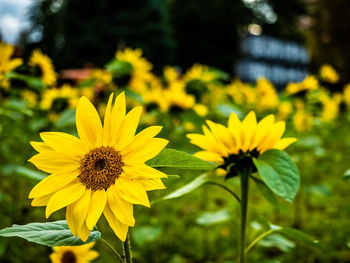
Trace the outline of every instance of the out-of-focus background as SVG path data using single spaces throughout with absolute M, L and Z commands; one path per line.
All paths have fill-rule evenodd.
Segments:
M 350 2 L 345 0 L 138 0 L 131 1 L 90 0 L 0 0 L 0 228 L 16 224 L 46 221 L 43 208 L 32 207 L 27 197 L 32 187 L 46 176 L 26 161 L 36 153 L 28 143 L 32 140 L 40 140 L 39 133 L 45 131 L 62 131 L 75 134 L 74 109 L 80 96 L 88 96 L 103 117 L 108 95 L 112 92 L 126 91 L 128 108 L 138 105 L 144 106 L 140 129 L 151 125 L 165 126 L 160 136 L 170 140 L 169 147 L 193 153 L 199 149 L 190 144 L 185 135 L 192 132 L 201 133 L 205 120 L 209 119 L 226 125 L 229 114 L 234 111 L 241 119 L 251 110 L 255 110 L 259 119 L 271 113 L 287 124 L 286 136 L 298 138 L 298 142 L 287 149 L 300 169 L 301 187 L 293 204 L 286 203 L 252 183 L 250 196 L 248 241 L 252 240 L 273 224 L 285 227 L 294 227 L 320 242 L 321 248 L 316 248 L 301 239 L 275 234 L 258 243 L 249 256 L 249 262 L 323 262 L 350 262 L 350 94 Z M 238 237 L 239 207 L 231 197 L 218 188 L 205 186 L 187 195 L 154 204 L 151 209 L 135 206 L 136 227 L 132 229 L 132 243 L 135 262 L 170 263 L 220 262 L 233 263 L 237 255 Z M 52 249 L 15 238 L 0 238 L 0 263 L 48 262 Z M 179 188 L 199 176 L 200 172 L 182 171 L 167 171 L 175 176 L 163 180 L 168 189 L 151 192 L 150 199 L 155 200 Z M 95 246 L 101 256 L 93 262 L 115 262 L 112 252 L 98 241 Z M 103 218 L 98 225 L 105 238 L 119 248 L 119 243 Z M 224 182 L 235 191 L 239 193 L 239 183 L 236 177 Z M 64 219 L 64 210 L 54 214 L 49 220 Z M 224 181 L 223 177 L 215 176 L 213 180 Z

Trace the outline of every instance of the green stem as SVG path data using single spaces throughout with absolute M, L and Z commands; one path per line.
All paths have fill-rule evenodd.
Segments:
M 134 262 L 132 260 L 131 250 L 130 239 L 130 232 L 128 232 L 127 235 L 125 242 L 123 242 L 124 251 L 125 257 L 125 261 L 126 263 L 130 263 Z
M 120 263 L 125 263 L 125 262 L 122 258 L 120 254 L 116 251 L 112 245 L 103 238 L 101 236 L 99 240 L 106 244 L 114 253 L 118 259 Z
M 252 241 L 250 245 L 246 248 L 245 253 L 246 255 L 250 249 L 256 245 L 259 241 L 263 239 L 267 236 L 274 232 L 274 230 L 270 230 L 268 231 L 267 231 L 258 236 L 254 241 Z
M 249 171 L 245 171 L 240 174 L 241 188 L 241 210 L 240 239 L 240 244 L 239 261 L 240 263 L 244 263 L 245 261 L 245 245 L 246 225 L 247 214 L 248 204 L 248 198 L 249 178 Z
M 236 193 L 234 193 L 231 189 L 224 185 L 220 183 L 213 181 L 209 181 L 206 183 L 218 186 L 222 188 L 228 192 L 240 203 L 241 201 L 239 197 L 238 197 Z

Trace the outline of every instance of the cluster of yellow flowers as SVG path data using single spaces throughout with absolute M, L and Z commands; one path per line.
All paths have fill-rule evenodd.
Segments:
M 142 56 L 142 50 L 127 48 L 122 51 L 118 49 L 112 62 L 108 63 L 104 69 L 96 68 L 87 70 L 83 76 L 69 83 L 57 85 L 57 75 L 51 60 L 39 50 L 34 50 L 26 65 L 24 65 L 21 58 L 11 58 L 15 48 L 6 44 L 0 44 L 0 86 L 4 89 L 8 89 L 12 78 L 17 78 L 19 74 L 12 74 L 18 66 L 27 66 L 34 76 L 38 74 L 44 86 L 39 90 L 24 87 L 21 91 L 21 97 L 25 99 L 30 107 L 48 111 L 51 120 L 55 120 L 61 111 L 75 107 L 80 97 L 84 95 L 96 104 L 100 113 L 104 113 L 106 106 L 104 102 L 110 92 L 119 89 L 127 89 L 132 105 L 145 105 L 145 111 L 151 112 L 155 109 L 161 113 L 175 114 L 187 111 L 195 112 L 199 117 L 204 117 L 210 112 L 215 112 L 222 105 L 234 105 L 236 109 L 244 113 L 253 110 L 262 115 L 268 113 L 275 113 L 278 119 L 292 122 L 297 131 L 307 131 L 311 129 L 315 120 L 319 120 L 323 123 L 330 123 L 339 116 L 342 103 L 350 107 L 350 84 L 346 86 L 342 92 L 326 91 L 327 83 L 333 85 L 339 82 L 339 75 L 329 64 L 321 67 L 319 76 L 309 75 L 301 83 L 289 83 L 283 91 L 278 92 L 274 85 L 268 79 L 260 78 L 253 84 L 243 82 L 237 78 L 228 83 L 230 77 L 225 73 L 201 64 L 195 64 L 185 72 L 176 67 L 166 66 L 161 76 L 155 75 L 152 71 L 153 66 L 147 59 Z M 185 130 L 195 130 L 194 125 L 184 121 Z M 151 123 L 156 120 L 152 117 L 145 121 Z

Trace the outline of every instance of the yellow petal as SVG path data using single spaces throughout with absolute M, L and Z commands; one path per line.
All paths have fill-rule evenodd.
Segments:
M 49 194 L 49 195 L 38 197 L 33 199 L 31 203 L 31 205 L 35 207 L 40 206 L 45 206 L 47 205 L 49 201 L 52 196 L 52 194 Z
M 81 183 L 79 179 L 77 179 L 71 183 L 64 188 L 55 193 L 50 199 L 47 205 L 46 210 L 46 218 L 47 218 L 54 212 L 76 201 L 77 200 L 84 194 L 85 190 L 85 186 Z
M 127 178 L 122 176 L 121 175 L 116 182 L 116 188 L 119 195 L 122 198 L 126 201 L 135 204 L 139 204 L 143 205 L 147 207 L 150 207 L 150 203 L 146 192 L 142 185 L 138 182 L 138 180 Z
M 141 147 L 143 147 L 143 146 L 145 142 L 146 141 L 152 138 L 158 134 L 162 128 L 161 126 L 152 126 L 145 129 L 136 135 L 133 140 L 131 144 L 130 144 L 122 150 L 122 155 L 125 155 L 132 151 Z
M 63 173 L 75 171 L 79 169 L 80 165 L 79 159 L 77 159 L 73 157 L 63 153 L 52 151 L 48 151 L 50 152 L 43 152 L 38 154 L 34 156 L 30 159 L 28 161 L 32 163 L 39 169 L 49 173 Z
M 84 222 L 84 224 L 78 229 L 78 235 L 83 242 L 85 242 L 88 238 L 90 234 L 91 229 L 90 231 Z
M 231 133 L 232 133 L 235 140 L 236 147 L 239 149 L 240 149 L 242 144 L 241 139 L 241 122 L 237 115 L 235 113 L 231 113 L 229 119 L 228 123 L 228 127 Z
M 56 174 L 50 175 L 45 178 L 34 187 L 31 191 L 29 195 L 29 198 L 34 198 L 50 194 L 54 192 L 56 192 L 65 186 L 79 176 L 79 171 L 74 171 L 76 172 L 72 172 L 60 174 Z
M 94 226 L 95 226 L 103 211 L 107 201 L 107 194 L 105 190 L 103 189 L 104 190 L 99 190 L 92 192 L 91 197 L 89 209 L 89 212 L 86 219 L 86 225 L 88 229 L 92 230 Z
M 160 126 L 151 126 L 146 128 L 137 134 L 134 138 L 135 142 L 137 140 L 146 140 L 152 138 L 158 134 L 162 129 L 164 127 Z
M 58 132 L 42 132 L 44 133 L 40 133 L 40 136 L 47 145 L 54 150 L 60 152 L 75 156 L 79 156 L 79 157 L 83 156 L 88 152 L 88 148 L 86 144 L 82 141 L 76 137 L 66 133 Z
M 43 142 L 39 142 L 31 141 L 30 143 L 33 148 L 38 152 L 52 151 L 53 149 L 51 148 Z
M 249 149 L 254 138 L 253 137 L 253 133 L 254 135 L 257 126 L 257 122 L 255 112 L 251 111 L 245 118 L 242 122 L 241 125 L 241 149 L 245 152 Z
M 232 152 L 234 149 L 235 143 L 235 139 L 232 134 L 227 128 L 220 124 L 217 124 L 209 120 L 206 121 L 206 122 L 212 132 L 213 136 L 219 141 L 227 148 L 227 152 Z
M 138 165 L 133 165 L 129 166 L 127 165 L 123 166 L 123 170 L 125 175 L 131 178 L 138 179 L 144 179 L 163 178 L 167 178 L 167 175 L 162 172 L 144 164 L 140 164 Z
M 259 149 L 261 153 L 269 149 L 272 149 L 278 140 L 279 141 L 283 134 L 285 130 L 285 123 L 284 121 L 280 121 L 276 123 L 275 123 L 266 137 L 259 147 Z
M 165 185 L 163 183 L 160 178 L 157 178 L 153 179 L 140 179 L 139 181 L 145 190 L 148 191 L 160 189 L 166 189 Z
M 131 151 L 126 155 L 124 155 L 122 150 L 123 162 L 126 164 L 132 165 L 135 164 L 143 163 L 148 160 L 151 159 L 160 153 L 163 148 L 168 144 L 168 140 L 163 139 L 159 138 L 153 138 L 148 140 L 147 140 L 137 148 L 132 151 Z
M 66 220 L 69 228 L 72 233 L 76 238 L 78 234 L 77 233 L 77 226 L 75 224 L 74 218 L 73 216 L 72 205 L 68 205 L 66 209 Z
M 131 143 L 134 137 L 140 118 L 142 110 L 142 106 L 138 106 L 131 110 L 125 117 L 121 127 L 121 133 L 117 143 L 114 147 L 119 150 L 119 151 L 124 149 L 123 148 Z
M 118 194 L 118 189 L 116 189 L 115 185 L 112 185 L 107 191 L 108 201 L 108 205 L 113 212 L 113 213 L 117 218 L 120 222 L 129 226 L 134 226 L 135 222 L 135 220 L 133 216 L 133 205 L 130 203 L 121 198 Z
M 87 216 L 89 209 L 90 200 L 91 196 L 91 190 L 87 188 L 81 198 L 76 201 L 68 206 L 67 209 L 67 214 L 69 210 L 70 221 L 71 221 L 69 225 L 72 231 L 71 224 L 73 227 L 77 235 L 83 224 L 85 224 L 85 220 Z M 67 221 L 68 223 L 68 218 Z
M 276 149 L 283 150 L 289 146 L 291 144 L 297 141 L 297 139 L 295 138 L 284 138 L 280 140 L 274 145 L 274 147 L 272 148 Z
M 213 152 L 207 151 L 200 151 L 196 153 L 193 155 L 201 159 L 211 162 L 219 163 L 219 164 L 223 163 L 224 160 L 223 159 L 219 154 Z
M 111 138 L 111 110 L 113 97 L 113 93 L 112 93 L 109 98 L 105 112 L 103 130 L 103 144 L 104 146 L 108 146 Z
M 88 262 L 89 262 L 95 259 L 99 256 L 99 253 L 96 251 L 87 251 L 89 252 L 85 252 L 87 253 L 83 255 L 83 258 Z
M 102 144 L 102 126 L 100 118 L 95 108 L 92 104 L 86 97 L 82 97 L 79 101 L 76 110 L 76 124 L 78 133 L 80 138 L 91 148 L 95 147 Z
M 253 149 L 258 147 L 260 144 L 265 138 L 273 126 L 275 118 L 274 115 L 270 114 L 259 122 L 256 129 L 251 146 L 249 149 L 249 150 L 253 150 Z
M 125 96 L 124 91 L 117 96 L 111 114 L 111 137 L 109 141 L 109 145 L 115 145 L 121 135 L 122 130 L 121 127 L 123 121 L 125 117 L 126 111 L 126 107 Z
M 117 219 L 108 205 L 106 205 L 104 210 L 103 213 L 109 224 L 119 239 L 124 242 L 126 239 L 127 234 L 128 230 L 128 226 L 124 224 L 123 224 Z

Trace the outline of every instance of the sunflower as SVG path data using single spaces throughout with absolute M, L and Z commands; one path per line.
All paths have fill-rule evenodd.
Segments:
M 41 71 L 41 75 L 43 83 L 50 86 L 56 84 L 56 73 L 54 69 L 54 67 L 50 58 L 39 50 L 37 49 L 38 50 L 34 50 L 29 60 L 29 65 L 33 67 L 38 66 Z
M 117 51 L 115 55 L 116 59 L 120 61 L 128 63 L 132 67 L 130 78 L 128 85 L 134 90 L 141 93 L 145 90 L 147 82 L 150 80 L 151 76 L 152 65 L 146 58 L 142 57 L 142 49 L 135 49 L 127 48 L 123 51 Z
M 327 64 L 326 64 L 322 66 L 320 70 L 320 75 L 322 79 L 330 83 L 337 83 L 339 80 L 339 75 L 333 67 Z
M 187 136 L 191 142 L 204 150 L 194 154 L 199 158 L 219 164 L 219 168 L 230 169 L 233 164 L 234 169 L 239 168 L 240 163 L 251 165 L 245 161 L 253 157 L 257 157 L 264 152 L 270 149 L 277 149 L 282 150 L 297 140 L 294 138 L 281 138 L 285 130 L 285 122 L 281 121 L 275 122 L 275 118 L 272 114 L 257 122 L 255 112 L 251 111 L 242 122 L 235 113 L 231 113 L 228 122 L 228 127 L 208 120 L 206 124 L 210 127 L 203 126 L 203 130 L 204 134 L 188 134 Z
M 264 110 L 273 109 L 277 107 L 279 100 L 279 99 L 278 95 L 274 86 L 271 82 L 264 78 L 259 78 L 257 81 L 256 86 L 257 96 L 259 99 L 257 104 L 257 108 L 260 110 Z
M 101 215 L 103 213 L 114 232 L 123 242 L 126 238 L 129 226 L 134 226 L 135 222 L 133 215 L 133 204 L 140 204 L 150 208 L 150 203 L 146 191 L 165 188 L 160 178 L 167 177 L 163 173 L 146 165 L 145 162 L 158 154 L 166 145 L 169 141 L 159 138 L 154 138 L 162 128 L 158 126 L 152 126 L 143 130 L 135 136 L 142 109 L 142 107 L 137 107 L 126 114 L 125 96 L 122 92 L 115 100 L 114 106 L 112 106 L 113 94 L 109 98 L 104 118 L 104 126 L 102 126 L 98 113 L 90 101 L 85 97 L 80 98 L 76 111 L 76 121 L 77 131 L 80 138 L 65 133 L 55 132 L 46 132 L 39 134 L 44 142 L 31 142 L 33 148 L 40 152 L 29 160 L 39 169 L 51 174 L 34 187 L 29 195 L 33 206 L 46 206 L 46 214 L 47 218 L 54 212 L 66 206 L 66 217 L 68 225 L 73 234 L 85 241 Z
M 89 250 L 94 246 L 94 242 L 91 243 L 79 246 L 61 246 L 55 247 L 53 248 L 54 252 L 50 255 L 51 262 L 54 263 L 88 263 L 93 260 L 97 258 L 99 255 L 99 253 L 95 251 Z
M 308 76 L 300 83 L 289 83 L 286 88 L 286 93 L 290 95 L 296 94 L 302 92 L 313 90 L 317 90 L 319 87 L 319 83 L 315 76 L 311 75 L 309 76 Z
M 40 103 L 40 107 L 43 109 L 47 110 L 51 110 L 55 112 L 60 112 L 67 108 L 73 108 L 76 106 L 79 99 L 79 95 L 78 90 L 74 88 L 67 84 L 64 84 L 63 86 L 59 88 L 55 88 L 45 89 Z
M 9 83 L 8 78 L 5 74 L 10 72 L 12 71 L 23 63 L 22 59 L 18 58 L 12 59 L 11 58 L 14 52 L 14 46 L 0 42 L 0 86 L 6 89 L 9 87 Z

